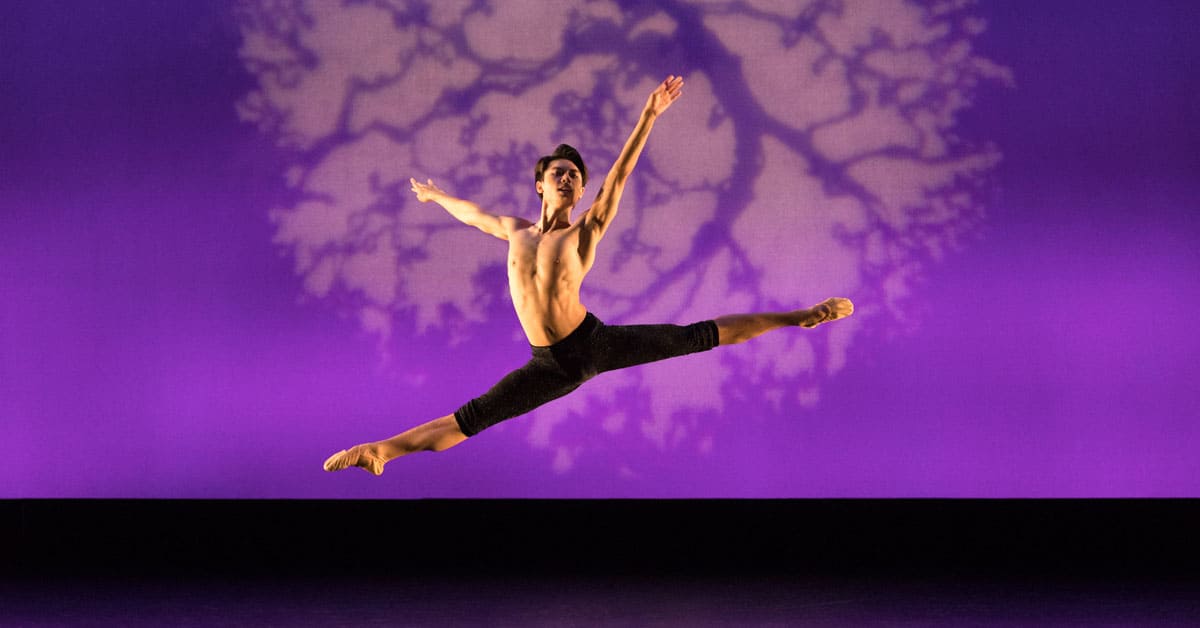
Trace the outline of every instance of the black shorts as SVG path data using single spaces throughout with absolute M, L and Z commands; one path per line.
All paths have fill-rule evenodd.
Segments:
M 712 349 L 718 344 L 718 331 L 715 321 L 709 320 L 685 326 L 671 325 L 645 325 L 607 326 L 589 312 L 581 324 L 563 340 L 548 347 L 531 346 L 533 356 L 525 365 L 510 373 L 484 394 L 466 403 L 453 413 L 458 425 L 466 436 L 472 436 L 497 423 L 526 413 L 542 405 L 567 394 L 600 373 Z

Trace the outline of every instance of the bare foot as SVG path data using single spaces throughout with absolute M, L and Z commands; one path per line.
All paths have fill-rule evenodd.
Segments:
M 823 323 L 850 316 L 853 312 L 853 303 L 847 298 L 830 298 L 807 310 L 807 315 L 803 317 L 800 326 L 807 328 L 813 328 Z
M 382 475 L 385 461 L 377 456 L 373 444 L 360 444 L 349 449 L 340 451 L 329 457 L 324 463 L 324 470 L 329 472 L 338 471 L 353 466 L 360 467 L 376 476 Z

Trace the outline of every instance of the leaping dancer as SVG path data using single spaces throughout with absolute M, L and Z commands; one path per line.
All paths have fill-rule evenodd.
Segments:
M 497 423 L 526 413 L 572 391 L 597 374 L 741 342 L 782 327 L 812 327 L 853 314 L 853 304 L 846 298 L 831 298 L 809 308 L 786 312 L 735 314 L 687 325 L 605 325 L 580 302 L 580 284 L 594 264 L 597 247 L 616 215 L 624 188 L 655 122 L 681 94 L 683 77 L 668 76 L 649 96 L 638 121 L 591 206 L 576 221 L 570 216 L 584 193 L 588 173 L 579 152 L 564 143 L 535 165 L 535 188 L 542 202 L 540 218 L 535 223 L 518 217 L 490 215 L 474 203 L 451 196 L 430 181 L 409 180 L 419 202 L 434 201 L 460 221 L 508 243 L 508 281 L 514 308 L 533 351 L 529 362 L 503 378 L 486 393 L 466 403 L 453 413 L 424 423 L 392 437 L 337 452 L 323 462 L 326 472 L 356 466 L 378 476 L 390 460 L 418 451 L 445 451 Z

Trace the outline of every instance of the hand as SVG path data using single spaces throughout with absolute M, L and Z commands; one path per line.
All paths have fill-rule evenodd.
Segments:
M 431 179 L 427 179 L 426 183 L 417 182 L 414 178 L 410 178 L 411 188 L 420 202 L 426 202 L 432 200 L 436 200 L 436 196 L 441 195 L 445 195 L 445 192 L 436 186 Z
M 647 111 L 656 116 L 662 113 L 681 95 L 681 91 L 683 84 L 683 78 L 679 76 L 670 75 L 650 94 L 646 106 Z

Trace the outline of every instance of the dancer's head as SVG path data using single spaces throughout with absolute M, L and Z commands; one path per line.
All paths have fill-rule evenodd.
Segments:
M 566 191 L 565 187 L 569 185 L 572 192 L 571 196 L 580 195 L 587 182 L 587 169 L 579 152 L 571 146 L 566 144 L 559 144 L 551 154 L 541 157 L 535 165 L 535 185 L 539 198 L 544 198 L 544 193 L 547 188 L 556 191 Z

